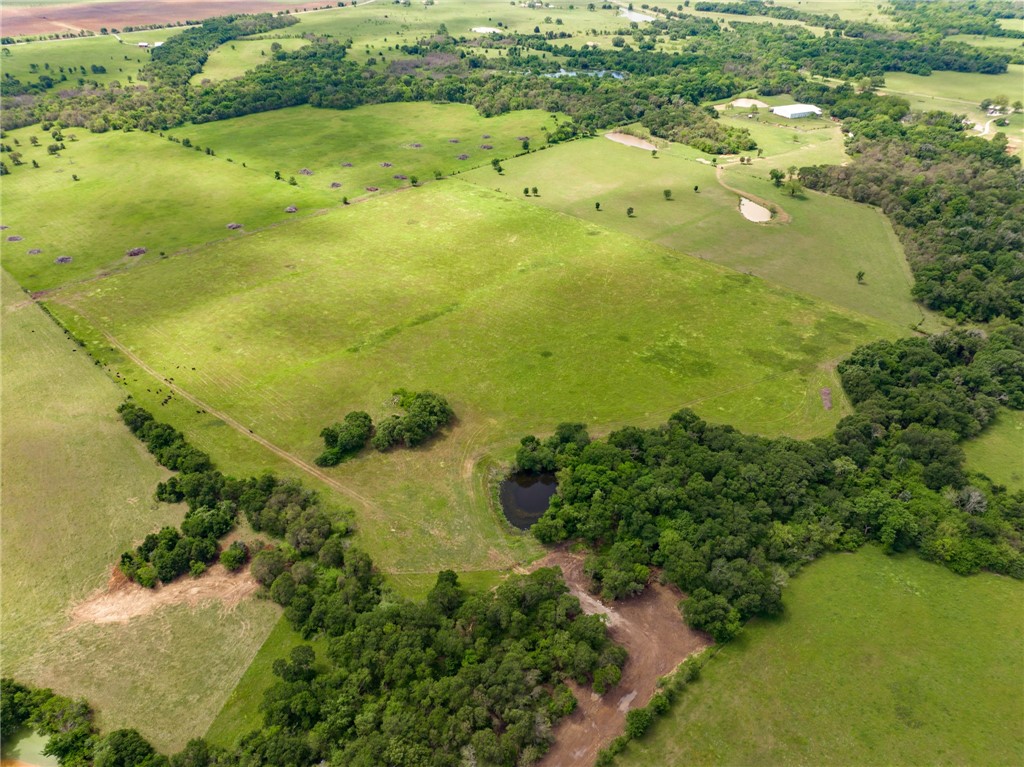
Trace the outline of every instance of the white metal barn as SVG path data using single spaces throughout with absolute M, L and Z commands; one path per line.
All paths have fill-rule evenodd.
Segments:
M 795 119 L 813 116 L 822 116 L 822 110 L 816 106 L 805 104 L 793 104 L 783 106 L 773 107 L 770 111 L 774 114 L 789 119 Z

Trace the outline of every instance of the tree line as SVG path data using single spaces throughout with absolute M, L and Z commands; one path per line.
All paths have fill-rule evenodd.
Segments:
M 841 420 L 834 435 L 806 441 L 745 435 L 730 427 L 707 424 L 688 409 L 674 414 L 665 425 L 650 429 L 626 427 L 601 440 L 591 440 L 582 424 L 561 424 L 550 438 L 524 437 L 515 461 L 522 471 L 558 471 L 559 486 L 549 508 L 532 529 L 538 539 L 547 544 L 579 540 L 593 548 L 584 568 L 604 597 L 616 600 L 644 590 L 655 568 L 689 595 L 682 607 L 687 623 L 725 642 L 752 616 L 777 614 L 781 609 L 781 590 L 790 575 L 825 551 L 853 550 L 868 541 L 878 541 L 889 551 L 913 550 L 964 575 L 984 569 L 1024 579 L 1024 492 L 1011 493 L 981 476 L 968 476 L 959 440 L 979 433 L 1002 405 L 1019 409 L 1024 405 L 1024 327 L 1008 323 L 992 327 L 988 335 L 963 330 L 929 338 L 879 342 L 858 349 L 838 370 L 857 412 Z

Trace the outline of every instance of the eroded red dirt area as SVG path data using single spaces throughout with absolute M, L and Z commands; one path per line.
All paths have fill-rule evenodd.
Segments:
M 5 3 L 0 8 L 0 25 L 4 36 L 34 35 L 86 30 L 98 32 L 102 27 L 121 29 L 125 27 L 156 24 L 169 25 L 179 21 L 198 20 L 227 14 L 307 10 L 325 6 L 326 2 L 310 3 L 263 2 L 257 0 L 161 0 L 152 3 L 141 0 L 116 0 L 112 2 L 87 3 L 53 6 L 20 6 L 12 7 Z
M 99 624 L 126 623 L 132 619 L 150 614 L 164 606 L 178 604 L 193 606 L 206 602 L 219 601 L 225 609 L 230 610 L 260 589 L 259 584 L 250 576 L 248 566 L 233 574 L 219 564 L 215 564 L 199 578 L 184 577 L 153 589 L 148 589 L 128 580 L 117 568 L 113 569 L 107 587 L 99 590 L 73 608 L 70 617 L 72 626 L 88 623 Z
M 574 713 L 562 720 L 554 730 L 555 743 L 537 767 L 587 767 L 594 764 L 598 751 L 624 731 L 626 713 L 632 708 L 647 705 L 656 690 L 657 680 L 672 671 L 686 658 L 713 644 L 709 636 L 686 626 L 677 607 L 682 595 L 676 588 L 654 583 L 638 597 L 607 605 L 587 591 L 589 580 L 583 572 L 583 556 L 557 550 L 534 564 L 532 568 L 560 566 L 570 590 L 588 614 L 601 613 L 607 615 L 610 636 L 630 652 L 619 685 L 604 696 L 598 696 L 589 689 L 570 684 L 579 703 Z

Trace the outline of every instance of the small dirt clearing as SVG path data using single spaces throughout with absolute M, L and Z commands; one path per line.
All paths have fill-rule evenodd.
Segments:
M 500 34 L 502 30 L 494 27 L 482 26 L 473 27 L 471 31 L 475 33 L 482 34 Z
M 618 132 L 606 133 L 605 138 L 615 142 L 631 147 L 643 149 L 650 151 L 658 149 L 655 145 L 645 140 L 628 134 Z
M 735 108 L 750 108 L 754 107 L 761 108 L 769 108 L 769 104 L 757 99 L 745 98 L 741 98 L 732 101 L 729 105 Z
M 86 623 L 96 624 L 126 623 L 134 618 L 150 614 L 166 605 L 183 604 L 195 606 L 205 602 L 220 601 L 226 610 L 230 610 L 259 589 L 259 584 L 249 576 L 248 567 L 236 573 L 230 573 L 220 565 L 214 565 L 200 578 L 183 578 L 155 589 L 148 589 L 130 581 L 115 567 L 106 586 L 72 609 L 70 629 Z
M 593 765 L 598 751 L 623 732 L 626 714 L 630 709 L 646 705 L 655 692 L 657 680 L 672 671 L 686 658 L 712 644 L 709 636 L 686 627 L 677 606 L 682 596 L 675 588 L 653 583 L 640 596 L 608 606 L 587 591 L 589 580 L 583 571 L 584 557 L 562 550 L 549 553 L 533 567 L 559 566 L 571 593 L 578 598 L 585 613 L 606 615 L 611 637 L 630 652 L 620 683 L 603 697 L 573 683 L 569 684 L 578 701 L 577 709 L 555 727 L 555 744 L 539 763 L 539 767 L 582 767 Z

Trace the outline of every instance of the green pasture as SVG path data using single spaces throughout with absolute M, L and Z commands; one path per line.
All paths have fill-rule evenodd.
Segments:
M 566 42 L 580 42 L 629 27 L 629 21 L 618 14 L 620 9 L 587 11 L 586 4 L 557 3 L 545 8 L 526 8 L 500 0 L 473 0 L 473 2 L 439 2 L 431 6 L 413 3 L 408 7 L 383 2 L 300 14 L 300 24 L 289 29 L 298 35 L 309 32 L 353 40 L 352 57 L 361 63 L 371 56 L 379 59 L 382 54 L 387 62 L 405 57 L 397 47 L 411 44 L 435 32 L 443 23 L 453 37 L 471 40 L 490 37 L 472 30 L 478 26 L 527 33 L 538 27 L 542 32 L 568 32 L 575 36 Z
M 776 4 L 780 6 L 792 7 L 805 12 L 829 15 L 837 15 L 841 18 L 860 21 L 868 21 L 874 24 L 885 26 L 891 25 L 892 21 L 891 17 L 879 11 L 879 4 L 873 0 L 776 0 Z
M 984 474 L 997 483 L 1002 484 L 1013 490 L 1024 489 L 1024 412 L 1001 408 L 995 421 L 979 436 L 962 444 L 967 457 L 967 468 Z
M 353 201 L 371 194 L 370 186 L 385 191 L 410 187 L 413 175 L 423 182 L 433 179 L 435 169 L 445 175 L 482 165 L 490 167 L 492 158 L 504 158 L 522 151 L 520 137 L 528 137 L 534 146 L 544 145 L 544 129 L 553 130 L 559 117 L 540 110 L 517 111 L 485 119 L 472 106 L 451 104 L 393 103 L 340 111 L 303 106 L 175 129 L 171 134 L 214 149 L 218 157 L 230 157 L 269 178 L 278 170 L 284 178 L 295 177 L 300 190 L 315 190 L 340 201 L 343 195 Z M 313 171 L 313 176 L 301 175 L 304 169 Z M 405 175 L 408 179 L 395 179 L 394 175 Z M 331 183 L 342 184 L 332 191 Z
M 646 150 L 625 146 L 602 137 L 577 141 L 507 161 L 501 176 L 488 167 L 464 174 L 461 178 L 591 223 L 653 241 L 679 251 L 769 280 L 792 290 L 907 328 L 921 319 L 921 310 L 909 298 L 911 281 L 903 253 L 887 219 L 874 209 L 835 197 L 810 193 L 799 199 L 784 197 L 770 184 L 755 177 L 766 176 L 770 168 L 838 161 L 842 146 L 836 129 L 804 132 L 743 120 L 767 151 L 748 168 L 732 160 L 724 174 L 725 182 L 765 198 L 793 217 L 790 223 L 757 224 L 743 219 L 738 209 L 739 196 L 720 185 L 708 157 L 686 146 L 663 143 L 655 159 Z M 869 284 L 857 285 L 856 273 L 865 270 Z M 523 196 L 523 188 L 537 186 L 540 196 Z M 672 201 L 664 200 L 664 190 L 672 191 Z M 634 207 L 634 216 L 627 216 L 627 208 Z
M 1020 51 L 1024 46 L 1024 41 L 1018 38 L 996 37 L 985 35 L 959 34 L 949 36 L 945 39 L 951 42 L 960 42 L 980 48 L 988 48 L 1006 51 Z
M 294 51 L 308 44 L 308 41 L 297 37 L 269 37 L 235 40 L 224 44 L 212 52 L 203 66 L 202 71 L 191 78 L 191 84 L 197 85 L 207 81 L 214 82 L 238 77 L 262 64 L 272 60 L 271 44 L 279 43 L 284 51 Z
M 118 81 L 125 85 L 137 79 L 140 68 L 149 62 L 150 52 L 137 46 L 138 42 L 164 42 L 183 28 L 166 28 L 120 34 L 121 42 L 112 35 L 102 35 L 80 38 L 28 42 L 5 46 L 9 54 L 2 57 L 2 71 L 24 82 L 32 82 L 45 74 L 57 81 L 64 75 L 67 79 L 55 86 L 61 89 L 78 87 L 80 80 L 97 82 L 103 85 Z M 103 66 L 107 71 L 103 74 L 92 74 L 92 65 Z M 37 71 L 32 71 L 32 64 L 37 66 Z M 85 67 L 86 73 L 81 72 L 81 67 Z
M 105 584 L 121 552 L 163 525 L 179 523 L 184 509 L 155 503 L 151 498 L 157 482 L 167 477 L 114 413 L 124 395 L 18 288 L 3 272 L 2 529 L 3 593 L 3 673 L 68 695 L 85 697 L 98 709 L 101 728 L 136 727 L 162 749 L 175 749 L 206 730 L 280 613 L 272 603 L 248 601 L 228 613 L 219 605 L 165 608 L 125 623 L 69 625 L 69 609 Z M 173 716 L 153 716 L 155 710 L 175 712 Z
M 694 765 L 1007 765 L 1024 762 L 1024 689 L 1019 682 L 1024 676 L 1024 590 L 1017 580 L 986 574 L 965 578 L 910 555 L 888 557 L 872 546 L 853 554 L 831 555 L 809 567 L 784 590 L 785 615 L 778 620 L 753 620 L 738 639 L 720 649 L 667 715 L 614 762 L 625 767 L 680 767 Z
M 256 168 L 243 168 L 241 159 L 229 163 L 230 153 L 211 156 L 144 132 L 92 134 L 85 130 L 69 129 L 65 134 L 65 149 L 54 157 L 47 152 L 54 139 L 37 126 L 11 131 L 4 140 L 23 154 L 23 166 L 14 166 L 5 157 L 12 174 L 2 177 L 3 224 L 9 227 L 3 234 L 3 265 L 26 289 L 39 290 L 93 276 L 105 270 L 125 268 L 207 242 L 240 236 L 225 227 L 230 223 L 240 223 L 250 230 L 304 216 L 340 201 L 340 196 L 312 186 L 293 187 Z M 133 247 L 145 247 L 149 251 L 141 258 L 127 258 L 124 253 Z M 72 263 L 55 264 L 58 256 L 71 256 Z M 300 212 L 288 215 L 284 208 L 294 204 Z M 30 136 L 38 138 L 38 147 L 30 145 Z M 24 237 L 16 243 L 7 241 L 10 236 Z
M 840 388 L 829 364 L 865 340 L 899 334 L 897 329 L 606 229 L 464 184 L 447 180 L 171 259 L 163 260 L 55 295 L 54 311 L 104 330 L 207 405 L 227 412 L 249 430 L 307 461 L 319 454 L 319 429 L 354 408 L 377 417 L 390 411 L 389 396 L 396 387 L 436 390 L 449 398 L 460 420 L 450 432 L 424 448 L 362 455 L 330 471 L 356 509 L 359 538 L 385 572 L 402 576 L 448 567 L 466 571 L 500 571 L 538 551 L 528 537 L 512 532 L 490 500 L 495 474 L 484 460 L 508 461 L 521 435 L 548 432 L 563 419 L 586 421 L 596 434 L 627 423 L 654 424 L 682 406 L 691 406 L 710 419 L 765 433 L 806 436 L 828 432 L 849 407 L 840 397 L 833 411 L 822 409 L 819 388 Z M 107 344 L 99 341 L 93 350 L 103 358 Z M 130 391 L 151 384 L 134 378 Z

